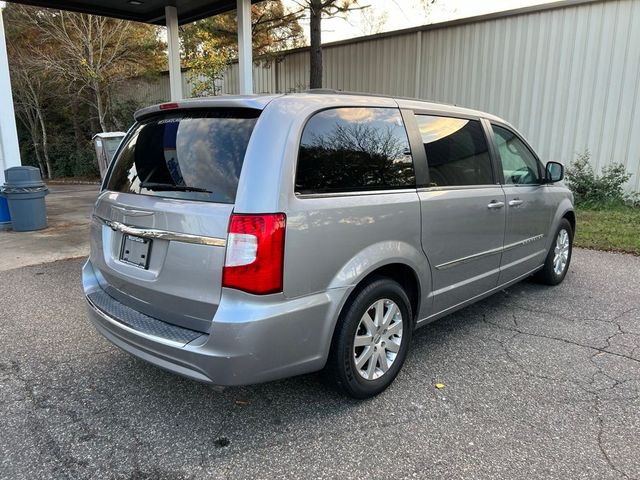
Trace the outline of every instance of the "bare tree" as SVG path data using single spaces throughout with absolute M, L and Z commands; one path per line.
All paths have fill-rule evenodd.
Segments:
M 360 29 L 363 35 L 373 35 L 382 32 L 388 19 L 388 12 L 376 13 L 372 9 L 368 8 L 361 11 L 360 25 Z
M 53 90 L 50 73 L 47 69 L 39 68 L 34 59 L 34 53 L 28 42 L 22 41 L 8 43 L 8 47 L 14 92 L 15 112 L 18 119 L 25 127 L 30 134 L 35 155 L 42 173 L 51 179 L 53 175 L 52 163 L 49 155 L 48 134 L 45 118 L 45 108 Z M 23 39 L 28 37 L 28 32 L 23 32 Z
M 21 18 L 30 24 L 31 28 L 37 32 L 38 43 L 34 53 L 39 62 L 66 83 L 71 84 L 78 95 L 88 91 L 82 98 L 89 102 L 103 131 L 108 131 L 107 122 L 109 87 L 122 78 L 133 76 L 138 72 L 149 68 L 148 64 L 156 61 L 158 39 L 154 27 L 105 17 L 50 10 L 38 10 L 22 7 Z
M 368 7 L 359 5 L 360 0 L 292 0 L 302 9 L 308 11 L 310 18 L 310 88 L 322 88 L 322 78 L 323 68 L 321 38 L 321 24 L 322 18 L 330 18 L 338 16 L 344 16 L 349 12 L 355 10 L 361 10 Z
M 53 170 L 49 154 L 47 129 L 44 117 L 43 105 L 47 94 L 46 86 L 47 80 L 37 74 L 31 74 L 27 69 L 18 69 L 14 68 L 12 72 L 13 81 L 16 91 L 20 93 L 16 97 L 16 114 L 20 120 L 30 132 L 35 153 L 37 159 L 41 170 L 49 179 L 53 178 Z M 42 155 L 41 155 L 39 147 L 41 147 Z

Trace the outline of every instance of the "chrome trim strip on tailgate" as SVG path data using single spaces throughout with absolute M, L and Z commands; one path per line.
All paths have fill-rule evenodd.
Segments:
M 95 219 L 108 226 L 112 229 L 127 234 L 145 238 L 155 239 L 159 239 L 204 245 L 222 247 L 226 247 L 226 239 L 222 238 L 196 235 L 156 229 L 132 227 L 119 222 L 105 219 L 94 214 Z

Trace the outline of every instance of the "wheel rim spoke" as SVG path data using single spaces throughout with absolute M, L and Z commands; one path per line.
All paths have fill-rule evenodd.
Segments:
M 364 325 L 368 333 L 372 335 L 376 330 L 376 326 L 368 311 L 363 316 L 361 320 L 361 324 L 365 324 Z
M 369 346 L 372 344 L 373 340 L 373 336 L 371 335 L 357 335 L 354 341 L 354 346 L 356 347 L 360 347 Z
M 356 368 L 360 369 L 363 368 L 367 361 L 367 360 L 371 359 L 372 355 L 373 355 L 374 351 L 373 347 L 369 346 L 364 348 L 364 350 L 361 355 L 357 358 L 356 359 Z
M 381 327 L 384 320 L 384 301 L 382 300 L 378 300 L 380 301 L 377 301 L 374 308 L 375 308 L 375 312 L 374 323 L 376 327 Z
M 388 336 L 395 335 L 401 335 L 402 331 L 402 320 L 398 321 L 392 325 L 387 329 L 387 334 Z
M 400 344 L 398 343 L 396 343 L 391 339 L 386 342 L 386 349 L 391 352 L 396 353 L 398 352 L 400 348 Z
M 394 302 L 389 307 L 385 315 L 384 316 L 382 326 L 384 328 L 388 326 L 391 322 L 398 311 L 398 309 Z
M 383 373 L 387 371 L 389 367 L 388 360 L 386 353 L 383 347 L 382 351 L 378 351 L 378 359 L 380 367 Z
M 366 378 L 370 380 L 374 379 L 375 372 L 378 361 L 378 354 L 377 352 L 373 352 L 373 354 L 369 360 L 366 372 Z

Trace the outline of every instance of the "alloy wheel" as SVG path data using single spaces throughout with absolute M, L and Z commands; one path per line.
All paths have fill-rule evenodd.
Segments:
M 378 379 L 386 373 L 396 360 L 402 342 L 403 326 L 402 314 L 396 303 L 388 299 L 380 299 L 371 305 L 363 315 L 356 330 L 353 346 L 353 356 L 356 369 L 362 378 L 369 380 Z
M 556 275 L 561 275 L 566 268 L 569 256 L 570 244 L 570 238 L 566 229 L 561 229 L 558 233 L 554 253 L 553 267 Z

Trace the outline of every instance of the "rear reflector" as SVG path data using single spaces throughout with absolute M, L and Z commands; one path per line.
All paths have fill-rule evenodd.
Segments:
M 284 213 L 254 215 L 246 214 L 233 214 L 230 221 L 225 264 L 223 272 L 223 287 L 238 289 L 253 294 L 268 294 L 282 291 L 283 274 L 284 245 L 286 225 L 286 217 Z
M 179 104 L 177 103 L 165 103 L 159 105 L 160 110 L 164 110 L 175 109 L 179 108 Z

